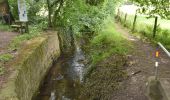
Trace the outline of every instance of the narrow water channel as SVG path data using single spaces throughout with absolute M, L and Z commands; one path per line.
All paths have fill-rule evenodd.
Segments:
M 85 59 L 84 55 L 82 51 L 78 45 L 76 45 L 76 47 L 75 51 L 71 56 L 66 55 L 62 55 L 53 66 L 49 72 L 49 73 L 46 78 L 44 82 L 42 88 L 41 86 L 40 91 L 38 95 L 35 99 L 36 100 L 78 100 L 79 98 L 80 93 L 80 89 L 83 78 L 83 73 L 84 67 L 83 60 Z

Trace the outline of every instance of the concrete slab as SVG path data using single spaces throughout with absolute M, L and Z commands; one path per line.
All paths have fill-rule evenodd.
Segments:
M 160 81 L 160 87 L 159 87 L 161 92 L 163 96 L 163 100 L 170 100 L 170 78 L 161 78 Z

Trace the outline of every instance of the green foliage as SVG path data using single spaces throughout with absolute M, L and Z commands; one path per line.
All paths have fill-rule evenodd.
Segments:
M 159 15 L 160 16 L 163 18 L 168 18 L 169 20 L 170 16 L 170 9 L 169 11 L 170 4 L 169 0 L 130 0 L 134 2 L 135 2 L 141 6 L 143 8 L 141 9 L 142 13 L 143 13 L 147 14 L 151 16 Z
M 26 0 L 27 12 L 28 17 L 30 22 L 35 23 L 39 21 L 39 19 L 42 19 L 43 17 L 37 14 L 42 11 L 40 10 L 45 6 L 44 1 L 41 1 L 41 0 L 38 2 L 37 2 L 34 0 Z M 19 19 L 18 10 L 18 4 L 16 0 L 8 0 L 9 2 L 9 6 L 10 4 L 11 11 L 15 19 L 18 20 Z
M 13 55 L 9 54 L 4 54 L 0 55 L 0 62 L 6 62 L 12 59 L 13 57 Z

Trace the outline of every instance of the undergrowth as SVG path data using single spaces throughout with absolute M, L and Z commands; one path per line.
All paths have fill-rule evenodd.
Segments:
M 130 43 L 122 37 L 120 33 L 116 32 L 116 30 L 115 30 L 113 21 L 111 18 L 108 20 L 106 20 L 103 28 L 102 31 L 97 34 L 95 34 L 93 38 L 89 38 L 89 41 L 87 49 L 89 56 L 90 54 L 91 61 L 91 65 L 87 68 L 87 72 L 85 75 L 85 82 L 82 88 L 81 95 L 82 98 L 85 98 L 89 100 L 107 100 L 111 99 L 112 93 L 116 90 L 120 88 L 119 83 L 125 79 L 126 77 L 125 67 L 126 63 L 126 56 L 124 56 L 128 53 L 129 49 Z

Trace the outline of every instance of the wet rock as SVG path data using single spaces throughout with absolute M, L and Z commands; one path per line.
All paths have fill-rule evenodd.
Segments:
M 51 95 L 49 100 L 56 100 L 55 92 L 51 92 Z
M 52 80 L 58 80 L 56 81 L 61 80 L 65 77 L 64 76 L 60 74 L 57 76 L 58 77 Z

